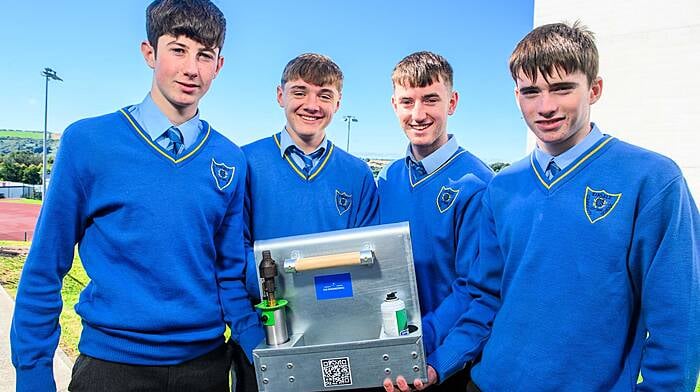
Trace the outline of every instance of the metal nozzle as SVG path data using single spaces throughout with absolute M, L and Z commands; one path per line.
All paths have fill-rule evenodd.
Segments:
M 275 291 L 275 278 L 278 274 L 276 264 L 272 258 L 269 250 L 264 250 L 262 253 L 263 258 L 259 266 L 260 277 L 262 280 L 262 287 L 264 296 L 268 301 L 268 306 L 276 306 Z

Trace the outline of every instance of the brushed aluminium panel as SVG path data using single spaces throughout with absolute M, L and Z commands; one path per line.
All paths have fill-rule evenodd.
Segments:
M 327 344 L 379 338 L 381 326 L 381 305 L 387 293 L 393 290 L 405 302 L 409 323 L 421 329 L 420 310 L 411 247 L 409 227 L 407 223 L 398 223 L 269 240 L 256 241 L 254 247 L 256 266 L 261 262 L 263 250 L 269 250 L 278 267 L 277 296 L 288 300 L 287 318 L 289 334 L 304 334 L 305 345 Z M 297 252 L 303 257 L 321 256 L 362 250 L 365 246 L 372 246 L 377 260 L 372 265 L 331 268 L 292 273 L 284 272 L 283 261 Z M 350 273 L 353 297 L 317 301 L 315 277 Z
M 254 359 L 259 391 L 317 391 L 342 390 L 372 387 L 380 387 L 384 378 L 401 374 L 409 379 L 420 378 L 426 380 L 425 362 L 422 339 L 417 332 L 406 336 L 387 339 L 337 344 L 306 346 L 294 347 L 299 335 L 292 336 L 292 342 L 286 347 L 261 350 L 255 350 Z M 323 381 L 322 359 L 348 358 L 351 383 L 340 385 L 329 385 Z
M 409 227 L 407 222 L 260 241 L 256 241 L 254 249 L 257 266 L 262 259 L 262 250 L 269 250 L 277 265 L 278 273 L 276 296 L 290 301 L 287 310 L 287 324 L 291 340 L 286 344 L 274 347 L 263 343 L 254 350 L 254 358 L 260 391 L 294 391 L 337 390 L 379 386 L 389 370 L 393 376 L 402 374 L 410 378 L 426 378 L 425 359 L 422 342 L 422 330 Z M 330 268 L 291 273 L 285 272 L 284 261 L 289 258 L 322 256 L 363 250 L 369 247 L 374 250 L 375 258 L 374 264 Z M 405 302 L 409 325 L 415 326 L 409 335 L 391 338 L 381 337 L 381 305 L 389 291 L 394 291 Z M 317 299 L 316 277 L 349 274 L 353 296 L 330 299 Z M 321 360 L 344 357 L 349 361 L 352 375 L 352 384 L 324 386 Z

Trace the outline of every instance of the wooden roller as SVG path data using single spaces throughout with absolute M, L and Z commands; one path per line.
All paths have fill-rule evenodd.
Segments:
M 294 267 L 297 272 L 312 270 L 316 269 L 337 267 L 344 266 L 361 265 L 360 258 L 360 252 L 350 252 L 344 253 L 330 255 L 310 257 L 297 259 Z
M 374 254 L 370 251 L 352 252 L 320 256 L 307 257 L 290 260 L 285 261 L 285 267 L 290 272 L 294 271 L 299 272 L 325 268 L 329 268 L 345 266 L 363 265 L 370 264 L 374 261 Z M 291 265 L 287 266 L 288 261 L 293 261 Z

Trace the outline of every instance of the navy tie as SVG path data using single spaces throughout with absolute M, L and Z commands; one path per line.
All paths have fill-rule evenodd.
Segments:
M 324 152 L 323 148 L 317 150 L 307 155 L 302 151 L 293 145 L 290 151 L 302 159 L 304 165 L 303 169 L 302 169 L 306 176 L 309 176 L 314 166 L 314 161 L 321 157 Z
M 549 163 L 545 172 L 545 174 L 548 180 L 551 180 L 559 174 L 561 170 L 555 162 L 553 158 Z
M 410 172 L 414 182 L 416 182 L 420 180 L 427 175 L 427 171 L 426 170 L 421 162 L 414 162 L 413 160 L 409 159 Z
M 172 126 L 163 134 L 169 141 L 167 148 L 175 158 L 180 153 L 183 146 L 183 137 L 179 129 L 173 126 Z

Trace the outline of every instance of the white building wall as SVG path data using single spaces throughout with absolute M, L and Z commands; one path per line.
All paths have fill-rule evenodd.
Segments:
M 603 131 L 621 139 L 666 155 L 678 163 L 687 179 L 696 202 L 700 205 L 700 0 L 615 0 L 534 0 L 534 26 L 555 22 L 579 20 L 594 32 L 600 56 L 600 75 L 603 79 L 603 92 L 601 100 L 592 107 L 592 119 Z M 534 139 L 528 131 L 528 151 L 534 147 Z

